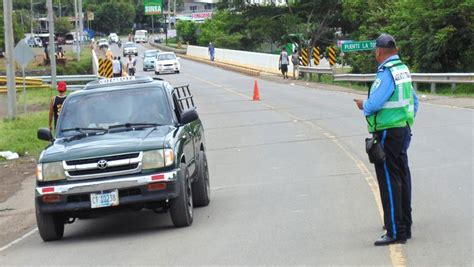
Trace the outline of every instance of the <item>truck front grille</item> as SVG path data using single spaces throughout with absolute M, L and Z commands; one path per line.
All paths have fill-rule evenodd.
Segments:
M 73 160 L 63 161 L 63 165 L 67 179 L 70 180 L 75 180 L 90 179 L 130 174 L 140 172 L 142 163 L 142 152 L 131 153 L 114 155 L 107 155 L 100 157 L 88 158 Z

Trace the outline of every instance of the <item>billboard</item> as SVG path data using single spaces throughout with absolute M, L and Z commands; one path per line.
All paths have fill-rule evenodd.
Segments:
M 144 0 L 144 3 L 145 15 L 153 15 L 162 14 L 162 0 Z

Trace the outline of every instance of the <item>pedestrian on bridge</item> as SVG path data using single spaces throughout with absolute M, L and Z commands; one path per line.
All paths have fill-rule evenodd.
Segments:
M 114 57 L 114 59 L 112 63 L 113 69 L 113 77 L 121 77 L 122 75 L 122 71 L 121 64 L 120 60 L 116 57 Z
M 209 57 L 210 55 L 210 60 L 213 61 L 214 61 L 215 52 L 215 48 L 213 44 L 211 43 L 213 42 L 209 42 L 208 51 Z
M 54 120 L 54 128 L 56 128 L 58 118 L 60 114 L 62 107 L 63 104 L 67 96 L 66 94 L 67 86 L 65 82 L 64 81 L 60 81 L 57 85 L 57 90 L 59 94 L 53 97 L 52 98 L 50 103 L 49 112 L 49 128 L 51 132 L 53 128 L 52 122 L 53 124 L 53 118 Z
M 127 65 L 128 75 L 130 76 L 134 76 L 135 74 L 136 67 L 135 66 L 137 61 L 135 57 L 132 57 L 131 53 L 128 58 Z
M 297 73 L 299 76 L 298 70 L 300 62 L 300 59 L 299 54 L 297 49 L 295 49 L 293 55 L 292 53 L 291 59 L 293 66 L 293 78 L 296 79 L 297 75 L 296 77 Z
M 368 100 L 354 99 L 358 108 L 364 112 L 368 125 L 368 131 L 373 134 L 373 139 L 367 139 L 366 149 L 369 155 L 370 162 L 374 163 L 380 192 L 384 216 L 384 228 L 386 232 L 381 238 L 375 241 L 374 246 L 380 246 L 395 243 L 405 243 L 411 236 L 412 217 L 411 212 L 411 177 L 408 162 L 407 152 L 411 139 L 411 130 L 418 108 L 418 100 L 412 85 L 411 75 L 409 69 L 399 58 L 395 40 L 391 35 L 383 34 L 376 39 L 375 59 L 379 65 L 375 80 L 368 92 Z
M 288 53 L 287 53 L 285 48 L 283 48 L 280 54 L 279 61 L 279 68 L 281 71 L 284 79 L 288 79 L 288 72 L 289 58 Z

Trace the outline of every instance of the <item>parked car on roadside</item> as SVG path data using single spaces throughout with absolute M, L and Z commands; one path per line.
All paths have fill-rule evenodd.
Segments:
M 157 78 L 133 76 L 100 80 L 88 83 L 84 89 L 70 94 L 63 104 L 56 129 L 55 139 L 48 128 L 39 129 L 37 135 L 39 139 L 50 142 L 40 155 L 37 164 L 37 178 L 35 192 L 36 217 L 39 233 L 44 242 L 63 238 L 65 225 L 80 219 L 109 214 L 120 211 L 138 211 L 144 209 L 151 209 L 158 213 L 169 212 L 174 226 L 179 227 L 191 226 L 194 216 L 193 207 L 208 206 L 210 199 L 210 188 L 204 128 L 194 105 L 193 97 L 188 86 L 173 87 L 167 82 Z

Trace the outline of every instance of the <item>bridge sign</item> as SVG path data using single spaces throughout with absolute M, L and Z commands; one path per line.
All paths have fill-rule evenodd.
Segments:
M 375 48 L 375 41 L 371 40 L 367 41 L 353 42 L 348 42 L 342 43 L 342 52 L 351 52 L 355 51 L 372 50 Z

